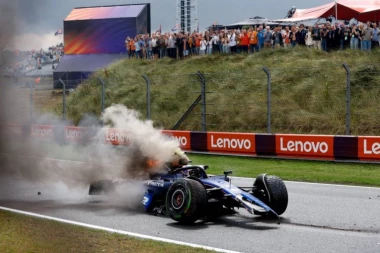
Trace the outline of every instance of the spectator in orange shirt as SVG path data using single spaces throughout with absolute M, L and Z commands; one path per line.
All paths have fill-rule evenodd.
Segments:
M 259 46 L 258 39 L 258 35 L 256 25 L 253 29 L 253 27 L 250 28 L 250 31 L 248 35 L 249 37 L 249 43 L 250 53 L 252 53 L 253 54 L 256 49 L 256 52 L 259 52 Z
M 246 53 L 248 53 L 249 37 L 246 30 L 244 29 L 243 28 L 242 33 L 240 37 L 240 44 L 241 52 Z
M 132 39 L 130 41 L 130 47 L 131 49 L 130 50 L 131 54 L 130 54 L 132 58 L 135 57 L 135 49 L 136 51 L 135 45 L 135 41 L 136 40 Z
M 201 40 L 202 39 L 200 35 L 198 33 L 195 38 L 195 41 L 196 53 L 194 54 L 198 55 L 200 54 Z

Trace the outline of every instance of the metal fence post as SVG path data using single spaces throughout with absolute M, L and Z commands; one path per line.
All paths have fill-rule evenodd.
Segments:
M 150 90 L 151 82 L 149 78 L 146 74 L 143 74 L 142 76 L 146 82 L 146 95 L 147 111 L 147 119 L 150 120 L 151 118 L 151 103 Z
M 101 83 L 102 87 L 101 94 L 101 109 L 102 113 L 104 113 L 105 107 L 105 84 L 103 80 L 99 77 L 98 78 L 98 79 Z
M 346 135 L 350 135 L 351 123 L 351 73 L 349 68 L 347 64 L 343 62 L 343 66 L 346 71 Z
M 203 74 L 199 71 L 198 70 L 197 74 L 200 79 L 201 83 L 201 89 L 202 107 L 202 131 L 205 132 L 207 131 L 206 112 L 206 82 Z
M 267 77 L 267 133 L 271 133 L 271 75 L 269 70 L 267 67 L 263 67 L 263 71 L 266 73 Z
M 34 85 L 32 84 L 27 82 L 27 86 L 29 86 L 30 90 L 30 122 L 33 123 L 33 119 L 34 107 Z
M 63 102 L 63 106 L 62 104 L 63 108 L 62 112 L 63 114 L 63 120 L 66 120 L 66 86 L 65 82 L 61 81 L 63 80 L 61 79 L 58 80 L 62 83 L 63 87 L 63 98 L 62 96 Z

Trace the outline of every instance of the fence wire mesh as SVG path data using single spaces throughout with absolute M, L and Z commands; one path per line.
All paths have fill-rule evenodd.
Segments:
M 300 67 L 284 68 L 270 67 L 270 82 L 268 83 L 267 75 L 262 68 L 243 69 L 239 72 L 202 73 L 205 81 L 205 102 L 199 101 L 181 125 L 180 129 L 196 131 L 202 130 L 203 117 L 205 117 L 207 131 L 233 131 L 237 132 L 319 134 L 335 134 L 376 135 L 380 134 L 379 119 L 380 113 L 378 100 L 380 89 L 379 64 L 373 64 L 352 66 L 346 71 L 343 65 L 326 64 L 326 67 L 304 68 Z M 155 75 L 149 76 L 151 83 L 151 96 L 152 119 L 158 121 L 162 127 L 172 129 L 173 123 L 182 117 L 186 111 L 202 93 L 201 79 L 194 74 L 185 75 Z M 173 79 L 177 81 L 175 87 L 167 81 Z
M 241 132 L 253 131 L 258 132 L 265 132 L 266 126 L 266 76 L 262 69 L 256 68 L 248 71 L 220 73 L 204 74 L 206 82 L 206 91 L 207 97 L 206 101 L 207 113 L 207 129 L 211 131 L 228 131 L 231 129 Z
M 201 84 L 198 75 L 194 74 L 188 74 L 186 75 L 153 75 L 149 76 L 150 82 L 150 103 L 151 119 L 155 122 L 156 126 L 163 127 L 167 129 L 172 129 L 186 112 L 194 103 L 201 93 Z M 180 130 L 191 129 L 200 130 L 201 124 L 201 118 L 200 114 L 202 108 L 199 102 L 188 116 L 177 129 Z M 173 79 L 175 82 L 175 86 L 173 86 Z
M 352 134 L 357 135 L 380 135 L 380 64 L 373 64 L 369 65 L 360 65 L 354 66 L 354 68 L 351 72 L 351 122 Z
M 244 68 L 240 71 L 210 73 L 168 74 L 145 75 L 137 78 L 120 93 L 117 92 L 118 80 L 104 78 L 105 89 L 102 96 L 102 81 L 93 79 L 94 87 L 88 86 L 83 87 L 80 92 L 86 93 L 86 89 L 97 89 L 99 97 L 85 98 L 89 102 L 94 103 L 99 110 L 91 112 L 96 115 L 100 113 L 102 108 L 107 107 L 117 102 L 139 111 L 144 118 L 153 120 L 155 126 L 167 129 L 198 131 L 252 132 L 257 133 L 276 133 L 354 135 L 380 135 L 380 63 L 349 66 L 347 72 L 343 65 L 333 65 L 326 62 L 325 66 L 319 65 L 313 68 L 294 67 L 290 68 L 269 67 L 270 83 L 263 68 Z M 11 111 L 16 114 L 20 111 L 33 113 L 33 106 L 46 98 L 46 93 L 34 91 L 39 87 L 51 86 L 51 83 L 45 85 L 51 78 L 42 77 L 40 85 L 35 84 L 35 77 L 24 77 L 17 80 L 18 85 L 14 91 L 20 102 Z M 62 88 L 64 82 L 66 86 L 66 94 L 77 91 L 71 88 L 80 84 L 84 79 L 63 79 L 55 80 L 54 86 Z M 62 103 L 62 112 L 70 113 L 72 108 L 63 104 L 62 91 L 57 94 L 52 94 L 50 99 L 60 99 Z M 14 78 L 6 78 L 6 83 L 14 83 Z M 16 92 L 20 85 L 24 87 L 21 93 Z M 29 115 L 23 116 L 19 117 L 31 119 Z M 34 89 L 28 89 L 29 85 L 34 85 Z

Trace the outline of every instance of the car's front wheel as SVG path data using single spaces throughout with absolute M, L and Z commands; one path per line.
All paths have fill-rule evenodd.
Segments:
M 203 185 L 199 182 L 195 180 L 189 179 L 179 179 L 172 184 L 167 193 L 166 198 L 166 209 L 170 217 L 175 220 L 181 223 L 185 224 L 189 224 L 193 223 L 204 216 L 205 214 L 207 203 L 207 194 L 205 189 Z
M 254 183 L 254 188 L 253 195 L 262 201 L 271 208 L 279 215 L 283 214 L 287 208 L 288 204 L 288 194 L 287 189 L 283 181 L 278 177 L 264 174 L 260 174 L 256 179 Z

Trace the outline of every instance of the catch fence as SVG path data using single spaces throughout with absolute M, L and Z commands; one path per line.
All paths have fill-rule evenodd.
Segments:
M 144 74 L 136 80 L 126 94 L 119 94 L 118 101 L 109 101 L 107 94 L 115 85 L 112 80 L 105 77 L 97 79 L 97 83 L 100 93 L 98 98 L 94 98 L 102 112 L 105 106 L 114 103 L 123 103 L 141 112 L 145 118 L 153 120 L 155 126 L 173 130 L 228 132 L 313 134 L 350 135 L 380 135 L 380 105 L 378 98 L 380 94 L 380 64 L 372 64 L 349 66 L 345 64 L 335 65 L 326 63 L 325 65 L 312 68 L 295 67 L 291 68 L 265 67 L 244 68 L 240 71 L 209 73 L 201 71 L 188 74 Z M 62 100 L 62 118 L 67 119 L 68 112 L 66 102 L 66 97 L 73 81 L 62 78 L 57 81 L 64 90 Z

